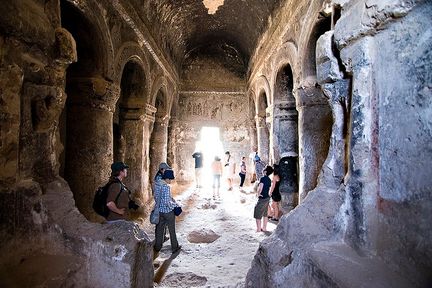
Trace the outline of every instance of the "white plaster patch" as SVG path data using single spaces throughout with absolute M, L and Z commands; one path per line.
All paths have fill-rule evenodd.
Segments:
M 37 211 L 31 210 L 32 217 L 33 219 L 33 223 L 37 225 L 42 225 L 43 223 L 42 219 L 41 214 L 36 212 Z
M 215 14 L 219 7 L 223 5 L 224 4 L 224 0 L 203 0 L 204 7 L 205 6 L 208 10 L 208 14 Z
M 41 206 L 40 211 L 41 209 L 40 213 L 39 213 L 33 209 L 31 211 L 33 222 L 34 224 L 38 225 L 42 225 L 43 223 L 47 223 L 47 216 L 45 212 L 44 206 L 41 204 L 40 204 Z
M 114 255 L 113 259 L 119 261 L 123 260 L 126 254 L 127 254 L 127 250 L 125 246 L 121 245 L 116 245 L 114 250 L 115 256 Z

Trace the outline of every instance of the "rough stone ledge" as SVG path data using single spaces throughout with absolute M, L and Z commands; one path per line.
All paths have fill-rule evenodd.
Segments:
M 67 183 L 62 178 L 48 184 L 46 188 L 46 193 L 42 196 L 42 200 L 45 204 L 49 215 L 49 223 L 55 224 L 74 251 L 84 260 L 85 269 L 81 269 L 83 273 L 82 277 L 87 278 L 86 284 L 92 287 L 152 287 L 154 272 L 152 264 L 152 242 L 146 233 L 133 222 L 123 221 L 107 224 L 90 223 L 78 212 Z
M 311 261 L 334 282 L 340 287 L 363 288 L 369 287 L 374 288 L 388 288 L 386 287 L 401 288 L 414 287 L 413 283 L 410 282 L 389 269 L 378 257 L 368 257 L 358 255 L 353 249 L 343 242 L 338 242 L 324 241 L 314 245 L 312 250 L 308 252 Z
M 21 211 L 20 218 L 8 217 L 2 214 L 3 220 L 15 223 L 14 229 L 4 229 L 3 224 L 0 236 L 3 240 L 1 249 L 2 257 L 0 263 L 0 287 L 137 287 L 153 287 L 152 242 L 146 233 L 133 222 L 123 221 L 108 224 L 90 223 L 76 208 L 72 193 L 67 183 L 63 179 L 59 178 L 41 188 L 39 183 L 30 180 L 21 182 L 11 193 L 2 193 L 3 207 L 8 207 L 12 214 Z

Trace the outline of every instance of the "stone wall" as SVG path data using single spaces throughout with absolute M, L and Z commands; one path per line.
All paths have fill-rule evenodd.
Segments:
M 219 157 L 223 159 L 223 153 L 228 150 L 237 164 L 237 170 L 239 170 L 239 164 L 242 156 L 248 156 L 250 152 L 250 137 L 249 126 L 253 125 L 248 118 L 248 100 L 243 93 L 235 94 L 230 94 L 201 92 L 196 94 L 180 94 L 178 112 L 179 114 L 173 124 L 174 126 L 172 134 L 174 138 L 172 143 L 176 143 L 175 149 L 176 161 L 176 167 L 178 167 L 179 181 L 194 181 L 194 159 L 191 157 L 195 150 L 197 141 L 200 141 L 201 127 L 218 127 L 220 130 L 220 137 L 223 147 L 222 153 L 218 153 Z M 204 155 L 204 157 L 209 157 L 213 160 L 214 155 Z
M 333 31 L 323 34 L 318 40 L 316 54 L 317 81 L 331 108 L 333 121 L 327 158 L 323 164 L 316 186 L 296 209 L 283 217 L 275 232 L 260 245 L 246 280 L 246 287 L 283 287 L 289 282 L 291 287 L 428 287 L 431 282 L 431 230 L 425 227 L 431 213 L 429 188 L 431 183 L 425 172 L 431 166 L 427 163 L 430 139 L 430 117 L 427 112 L 430 102 L 427 98 L 431 83 L 430 32 L 430 3 L 426 1 L 409 2 L 390 1 L 336 1 L 333 12 L 342 11 Z M 275 27 L 271 37 L 262 39 L 263 46 L 273 45 L 290 28 Z M 264 53 L 256 52 L 255 69 L 262 72 L 264 59 L 272 58 Z M 297 93 L 297 109 L 303 96 Z M 282 9 L 279 16 L 293 13 Z M 300 151 L 305 148 L 300 141 Z M 304 128 L 299 126 L 300 134 Z M 306 46 L 300 42 L 299 47 Z M 294 64 L 293 73 L 297 70 Z
M 158 109 L 156 95 L 160 92 L 165 95 L 164 114 L 169 115 L 178 76 L 158 48 L 151 48 L 152 39 L 144 37 L 138 28 L 141 24 L 137 18 L 129 19 L 118 2 L 104 1 L 51 1 L 22 0 L 5 3 L 0 7 L 0 102 L 0 160 L 2 167 L 0 171 L 0 224 L 0 237 L 2 258 L 0 265 L 0 287 L 68 286 L 89 287 L 151 287 L 153 283 L 152 250 L 151 241 L 143 230 L 131 222 L 110 225 L 94 223 L 88 221 L 102 222 L 92 209 L 91 204 L 97 187 L 107 181 L 113 160 L 123 160 L 131 165 L 130 178 L 125 181 L 142 207 L 135 217 L 144 217 L 151 198 L 148 190 L 149 140 Z M 138 75 L 143 78 L 126 81 L 128 85 L 144 82 L 143 89 L 135 89 L 134 95 L 120 90 L 122 79 L 127 79 L 131 75 Z M 121 138 L 125 140 L 120 152 L 114 150 L 113 121 L 119 121 Z M 139 74 L 123 68 L 134 62 Z M 120 159 L 114 159 L 114 154 L 119 155 Z
M 431 180 L 427 172 L 431 166 L 428 160 L 431 156 L 430 145 L 431 138 L 430 97 L 430 89 L 432 81 L 432 40 L 430 23 L 432 6 L 428 0 L 405 6 L 403 2 L 397 2 L 386 5 L 377 2 L 373 7 L 366 9 L 359 3 L 354 6 L 340 20 L 340 26 L 335 29 L 335 40 L 340 48 L 342 61 L 354 77 L 352 91 L 352 132 L 350 144 L 350 176 L 347 180 L 347 195 L 351 203 L 350 215 L 357 216 L 355 220 L 350 218 L 345 236 L 359 250 L 366 251 L 383 259 L 391 269 L 411 280 L 416 286 L 425 287 L 432 282 L 431 266 L 432 244 L 431 229 L 427 228 L 431 213 Z M 355 10 L 372 15 L 362 27 L 369 35 L 375 28 L 384 30 L 372 36 L 365 36 L 357 40 L 340 27 L 350 22 L 354 31 L 358 29 L 358 22 L 352 22 L 352 16 Z
M 194 181 L 194 160 L 192 156 L 196 148 L 204 151 L 207 147 L 196 147 L 196 142 L 200 141 L 202 127 L 218 127 L 220 131 L 220 140 L 223 146 L 223 150 L 203 156 L 211 162 L 217 153 L 223 162 L 225 151 L 230 151 L 232 158 L 237 164 L 237 171 L 239 171 L 239 164 L 242 156 L 249 156 L 252 142 L 250 131 L 255 124 L 250 115 L 250 99 L 246 96 L 244 80 L 241 75 L 224 61 L 224 55 L 220 47 L 211 47 L 212 51 L 221 57 L 210 56 L 202 52 L 192 55 L 185 62 L 183 66 L 181 88 L 171 123 L 170 141 L 175 157 L 174 167 L 178 170 L 178 181 Z

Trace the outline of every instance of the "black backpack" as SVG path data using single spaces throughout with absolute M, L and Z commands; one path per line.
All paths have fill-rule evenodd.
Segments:
M 113 181 L 110 181 L 106 184 L 105 185 L 98 188 L 95 194 L 93 204 L 93 208 L 96 213 L 106 218 L 109 214 L 110 211 L 106 204 L 107 204 L 108 190 L 110 185 L 114 183 L 118 183 L 121 181 L 117 179 Z M 115 200 L 116 204 L 121 193 L 122 189 L 120 189 L 120 191 L 117 196 Z

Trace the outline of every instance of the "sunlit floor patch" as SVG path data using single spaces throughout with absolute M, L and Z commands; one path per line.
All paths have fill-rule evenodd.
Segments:
M 260 242 L 267 237 L 275 228 L 277 224 L 269 222 L 268 227 L 269 233 L 257 233 L 253 213 L 256 197 L 255 193 L 244 193 L 236 189 L 227 192 L 226 188 L 221 189 L 221 200 L 213 200 L 210 186 L 199 189 L 188 190 L 183 193 L 189 196 L 182 200 L 183 210 L 182 218 L 177 218 L 176 228 L 178 240 L 183 249 L 176 257 L 172 257 L 169 241 L 165 242 L 159 257 L 155 260 L 156 266 L 155 279 L 158 278 L 157 287 L 178 287 L 173 284 L 180 280 L 177 276 L 190 282 L 190 287 L 232 287 L 243 282 Z M 212 243 L 191 243 L 187 240 L 192 231 L 210 230 L 220 236 Z M 245 192 L 250 192 L 251 187 L 247 187 Z M 181 192 L 176 198 L 181 197 Z

